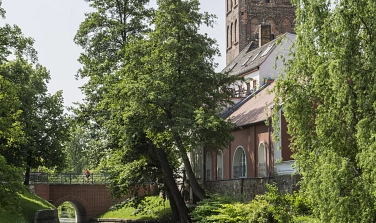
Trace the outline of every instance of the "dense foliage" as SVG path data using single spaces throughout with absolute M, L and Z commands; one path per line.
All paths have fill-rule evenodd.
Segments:
M 100 216 L 102 218 L 120 218 L 130 220 L 145 220 L 145 221 L 149 220 L 154 222 L 164 223 L 175 222 L 171 218 L 171 210 L 168 201 L 157 195 L 158 196 L 149 196 L 145 197 L 141 200 L 136 198 L 130 198 L 119 204 L 112 206 L 109 211 L 105 213 Z
M 19 27 L 6 24 L 0 28 L 1 37 L 0 42 L 0 99 L 1 105 L 0 114 L 0 155 L 6 159 L 8 165 L 12 165 L 25 168 L 25 179 L 24 183 L 28 185 L 28 177 L 31 168 L 36 168 L 40 165 L 52 168 L 60 168 L 64 166 L 64 154 L 62 148 L 63 143 L 67 138 L 66 120 L 63 111 L 63 103 L 62 92 L 60 91 L 53 95 L 47 93 L 47 84 L 50 79 L 49 71 L 37 62 L 36 52 L 33 48 L 33 39 L 25 37 L 22 33 Z M 5 10 L 1 9 L 1 14 L 5 19 Z
M 297 10 L 296 29 L 297 36 L 291 60 L 286 61 L 285 77 L 278 80 L 276 86 L 277 104 L 283 104 L 284 113 L 288 123 L 289 132 L 292 138 L 291 148 L 295 151 L 296 166 L 303 177 L 301 188 L 312 202 L 314 214 L 324 222 L 376 222 L 376 211 L 374 207 L 376 202 L 376 170 L 374 166 L 376 150 L 375 130 L 376 98 L 376 66 L 375 62 L 376 56 L 376 24 L 373 19 L 376 12 L 376 1 L 362 0 L 340 0 L 336 1 L 322 0 L 315 1 L 305 0 L 293 0 Z
M 24 191 L 26 189 L 21 185 L 22 180 L 22 176 L 20 173 L 20 169 L 13 166 L 7 164 L 5 158 L 0 155 L 0 182 L 1 186 L 0 187 L 0 214 L 5 212 L 9 212 L 15 214 L 20 211 L 19 206 L 20 200 L 18 194 Z
M 152 14 L 153 10 L 145 7 L 150 0 L 86 0 L 92 9 L 92 11 L 85 14 L 85 19 L 80 25 L 74 38 L 74 42 L 83 49 L 78 60 L 82 65 L 82 68 L 78 70 L 77 77 L 83 78 L 88 81 L 81 87 L 82 91 L 85 96 L 84 101 L 75 112 L 80 123 L 90 140 L 90 144 L 88 145 L 90 162 L 90 166 L 97 166 L 102 158 L 113 149 L 119 149 L 119 140 L 117 136 L 117 129 L 114 130 L 110 109 L 112 102 L 105 99 L 110 91 L 113 84 L 119 81 L 116 72 L 121 69 L 126 61 L 124 61 L 125 46 L 130 36 L 141 36 L 148 28 L 148 20 Z
M 261 195 L 257 195 L 252 201 L 248 202 L 242 201 L 242 197 L 227 196 L 221 195 L 213 195 L 209 198 L 201 201 L 192 213 L 193 219 L 196 222 L 210 222 L 233 223 L 243 222 L 256 223 L 275 223 L 298 222 L 315 222 L 317 221 L 309 217 L 311 214 L 311 206 L 310 202 L 298 193 L 290 194 L 284 194 L 278 191 L 277 187 L 274 185 L 267 185 L 268 189 L 268 193 Z

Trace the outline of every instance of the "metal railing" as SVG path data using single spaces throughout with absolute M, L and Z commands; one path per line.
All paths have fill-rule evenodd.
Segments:
M 108 184 L 109 182 L 108 178 L 108 174 L 102 174 L 104 173 L 96 174 L 94 173 L 90 174 L 90 177 L 86 177 L 85 174 L 66 173 L 56 174 L 52 174 L 40 172 L 31 172 L 30 174 L 29 183 L 32 184 Z

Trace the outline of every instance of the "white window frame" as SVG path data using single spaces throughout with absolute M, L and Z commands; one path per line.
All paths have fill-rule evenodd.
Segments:
M 235 151 L 233 158 L 233 166 L 232 170 L 233 174 L 232 173 L 233 178 L 246 178 L 247 176 L 247 164 L 246 153 L 243 147 L 239 145 Z
M 218 151 L 217 154 L 217 180 L 222 180 L 223 178 L 223 153 L 222 151 Z

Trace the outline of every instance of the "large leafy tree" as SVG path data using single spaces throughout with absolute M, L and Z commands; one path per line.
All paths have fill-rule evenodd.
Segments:
M 37 61 L 36 52 L 33 48 L 33 39 L 24 37 L 20 29 L 16 26 L 6 25 L 0 28 L 1 37 L 0 40 L 0 80 L 2 90 L 0 94 L 2 103 L 1 118 L 2 129 L 0 133 L 0 154 L 4 156 L 9 164 L 21 167 L 26 167 L 25 182 L 27 185 L 30 168 L 42 165 L 49 167 L 58 167 L 64 164 L 63 153 L 61 147 L 66 136 L 65 119 L 63 115 L 63 104 L 62 93 L 58 92 L 54 95 L 47 94 L 47 84 L 50 78 L 49 73 L 44 67 L 36 63 Z M 1 9 L 1 14 L 4 18 L 5 11 Z
M 62 92 L 60 91 L 53 95 L 47 94 L 47 83 L 49 79 L 49 72 L 42 66 L 38 64 L 34 65 L 29 63 L 23 58 L 18 57 L 14 60 L 0 65 L 0 73 L 3 78 L 13 84 L 13 87 L 16 91 L 16 96 L 20 104 L 19 108 L 20 112 L 18 119 L 23 134 L 22 141 L 16 145 L 9 146 L 0 152 L 13 165 L 26 167 L 25 178 L 25 184 L 27 184 L 30 168 L 35 168 L 40 165 L 48 167 L 56 167 L 61 168 L 64 164 L 64 156 L 62 147 L 67 138 L 67 124 L 64 114 Z
M 314 213 L 324 222 L 376 222 L 376 210 L 374 206 L 376 202 L 376 170 L 374 166 L 376 151 L 376 125 L 375 121 L 376 109 L 376 74 L 376 41 L 376 24 L 373 19 L 376 12 L 376 2 L 366 0 L 343 0 L 333 1 L 323 0 L 319 1 L 297 0 L 292 2 L 296 5 L 297 11 L 296 30 L 297 36 L 292 57 L 286 64 L 286 76 L 277 81 L 275 91 L 278 97 L 277 103 L 282 103 L 292 140 L 291 148 L 295 151 L 296 164 L 300 173 L 303 177 L 302 188 L 313 203 Z
M 0 157 L 0 180 L 1 184 L 0 191 L 0 213 L 9 212 L 15 213 L 19 212 L 18 197 L 17 192 L 22 192 L 24 189 L 21 184 L 22 176 L 19 169 L 8 163 L 5 158 L 1 155 L 3 152 L 19 146 L 24 140 L 24 134 L 21 123 L 19 119 L 21 112 L 20 108 L 21 104 L 17 94 L 17 89 L 15 89 L 14 84 L 5 78 L 0 74 Z M 20 55 L 29 55 L 33 58 L 35 55 L 35 51 L 30 46 L 33 41 L 29 38 L 24 38 L 21 34 L 20 29 L 16 26 L 4 25 L 6 26 L 0 27 L 0 70 L 3 70 L 6 65 L 8 57 L 13 54 Z M 5 10 L 1 6 L 1 1 L 0 4 L 0 14 L 4 19 L 5 15 Z
M 143 39 L 132 39 L 126 47 L 125 58 L 126 63 L 122 71 L 118 73 L 122 81 L 114 87 L 113 97 L 107 98 L 114 103 L 114 109 L 123 108 L 121 112 L 125 120 L 137 114 L 141 114 L 136 125 L 141 126 L 146 136 L 154 145 L 162 165 L 168 160 L 164 160 L 162 154 L 177 153 L 182 161 L 194 193 L 200 198 L 204 198 L 205 194 L 195 178 L 187 153 L 194 147 L 206 145 L 216 148 L 224 148 L 231 139 L 230 130 L 231 124 L 224 121 L 218 115 L 223 105 L 229 103 L 229 95 L 224 86 L 232 82 L 234 78 L 214 71 L 216 65 L 212 57 L 218 53 L 214 40 L 205 35 L 198 32 L 201 25 L 211 25 L 214 19 L 211 15 L 199 13 L 199 4 L 198 0 L 182 1 L 160 0 L 153 23 L 156 28 Z M 187 221 L 183 207 L 179 212 L 182 222 Z M 180 207 L 181 203 L 179 196 L 174 196 L 175 202 Z M 166 178 L 166 184 L 174 185 L 173 179 Z

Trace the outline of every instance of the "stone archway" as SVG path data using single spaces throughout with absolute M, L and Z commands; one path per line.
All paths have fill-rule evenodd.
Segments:
M 88 222 L 87 216 L 90 216 L 90 211 L 91 213 L 90 207 L 85 200 L 75 196 L 68 195 L 60 199 L 55 202 L 53 202 L 53 205 L 56 207 L 60 206 L 62 203 L 67 202 L 71 203 L 75 210 L 76 214 L 76 223 L 84 223 Z

